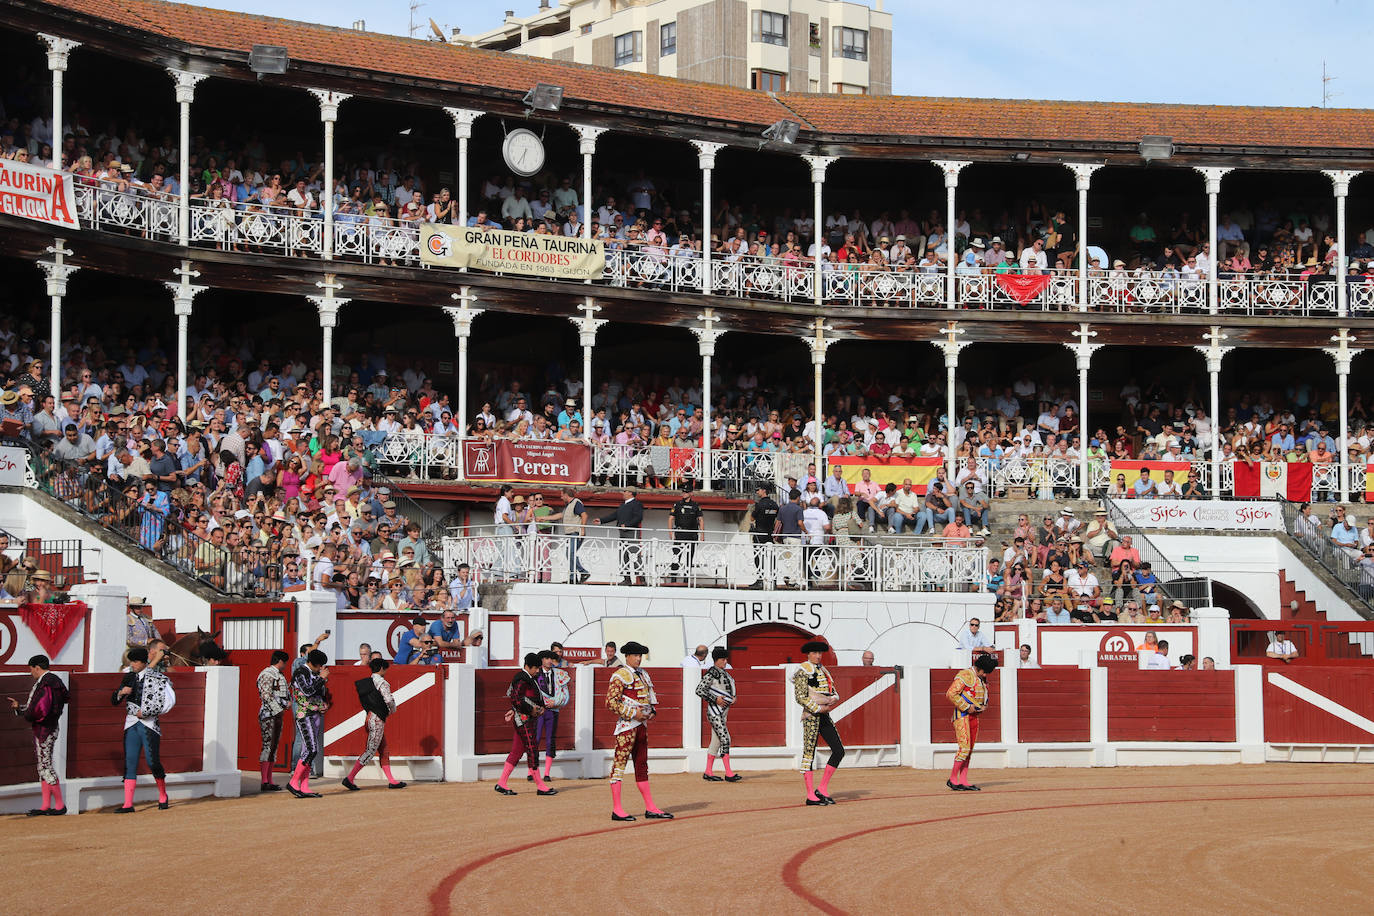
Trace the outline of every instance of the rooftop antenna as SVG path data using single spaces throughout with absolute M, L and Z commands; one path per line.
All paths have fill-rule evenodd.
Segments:
M 1342 94 L 1331 89 L 1330 84 L 1338 78 L 1328 74 L 1325 59 L 1322 63 L 1322 108 L 1327 108 L 1330 101 Z
M 415 21 L 415 13 L 425 5 L 417 0 L 409 0 L 408 36 L 413 39 L 417 32 L 423 28 L 423 25 L 417 25 Z

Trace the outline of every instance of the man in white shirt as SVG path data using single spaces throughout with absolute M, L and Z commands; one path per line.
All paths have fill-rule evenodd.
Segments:
M 807 543 L 813 546 L 824 545 L 826 532 L 830 529 L 830 518 L 821 507 L 821 497 L 813 497 L 810 504 L 803 512 L 802 523 L 807 535 Z
M 1031 274 L 1039 274 L 1047 268 L 1047 256 L 1044 250 L 1045 243 L 1043 238 L 1036 238 L 1032 244 L 1020 253 L 1019 261 L 1022 273 Z
M 971 618 L 968 623 L 966 631 L 959 636 L 958 647 L 962 650 L 972 650 L 976 648 L 993 648 L 993 643 L 989 635 L 981 631 L 981 622 L 979 618 Z
M 1157 644 L 1157 650 L 1148 654 L 1145 665 L 1146 669 L 1160 670 L 1169 670 L 1172 666 L 1168 659 L 1169 643 L 1165 640 L 1160 640 Z
M 708 657 L 708 647 L 704 645 L 698 645 L 695 649 L 693 653 L 684 657 L 680 664 L 681 667 L 701 671 L 708 667 L 710 667 L 711 663 Z
M 1292 660 L 1298 657 L 1297 647 L 1291 640 L 1287 639 L 1284 631 L 1275 631 L 1269 648 L 1266 653 L 1266 658 L 1281 660 L 1290 665 Z
M 1017 667 L 1021 669 L 1038 669 L 1039 665 L 1032 660 L 1032 650 L 1030 644 L 1023 644 L 1019 650 L 1019 657 L 1017 663 Z
M 1165 498 L 1176 499 L 1181 497 L 1181 488 L 1174 480 L 1174 471 L 1171 469 L 1165 469 L 1163 480 L 1156 484 L 1155 493 L 1156 498 Z
M 1091 571 L 1086 561 L 1080 560 L 1073 570 L 1069 571 L 1065 579 L 1068 589 L 1081 600 L 1076 603 L 1094 603 L 1100 598 L 1101 592 L 1099 580 Z

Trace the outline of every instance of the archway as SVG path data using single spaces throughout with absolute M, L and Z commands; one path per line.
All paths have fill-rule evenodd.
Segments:
M 1253 602 L 1240 591 L 1213 578 L 1211 585 L 1212 589 L 1212 599 L 1214 606 L 1225 608 L 1228 612 L 1232 620 L 1242 619 L 1255 620 L 1265 619 Z
M 727 646 L 732 652 L 732 666 L 736 668 L 771 666 L 806 661 L 800 650 L 803 643 L 819 636 L 791 625 L 771 623 L 750 626 L 731 632 L 727 637 Z M 837 666 L 837 661 L 833 649 L 826 652 L 822 661 L 826 666 Z

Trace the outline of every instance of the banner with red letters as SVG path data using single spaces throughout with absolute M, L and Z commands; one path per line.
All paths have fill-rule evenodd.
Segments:
M 1115 506 L 1131 524 L 1144 529 L 1190 529 L 1224 531 L 1284 531 L 1284 522 L 1281 508 L 1273 502 L 1241 500 L 1134 499 L 1116 502 Z
M 591 467 L 591 448 L 583 443 L 521 440 L 517 441 L 499 440 L 493 442 L 479 441 L 464 442 L 464 467 L 468 479 L 500 482 L 523 483 L 580 484 L 589 482 Z
M 80 229 L 78 218 L 72 176 L 43 166 L 0 158 L 0 213 L 29 219 L 73 230 Z

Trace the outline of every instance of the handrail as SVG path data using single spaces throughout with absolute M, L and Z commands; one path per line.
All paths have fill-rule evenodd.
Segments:
M 1118 534 L 1131 537 L 1142 562 L 1150 563 L 1152 572 L 1159 581 L 1159 591 L 1171 600 L 1178 600 L 1189 608 L 1213 606 L 1211 578 L 1203 576 L 1185 576 L 1173 565 L 1142 529 L 1132 523 L 1116 501 L 1110 497 L 1104 497 L 1103 503 L 1108 512 L 1109 521 L 1116 527 Z
M 1332 542 L 1321 519 L 1311 515 L 1316 524 L 1304 523 L 1301 527 L 1297 524 L 1300 514 L 1299 505 L 1286 500 L 1280 500 L 1285 530 L 1319 566 L 1344 586 L 1353 605 L 1368 619 L 1374 620 L 1374 569 L 1361 564 L 1357 551 L 1353 553 L 1336 547 Z
M 288 205 L 216 202 L 196 197 L 189 206 L 188 243 L 193 247 L 297 258 L 323 256 L 324 223 L 321 211 L 302 212 Z M 822 299 L 826 304 L 877 309 L 945 307 L 950 279 L 944 268 L 825 263 L 821 272 Z M 964 308 L 1016 311 L 1078 311 L 1083 277 L 1075 270 L 1050 269 L 1029 274 L 1000 274 L 994 269 L 971 270 L 960 265 L 953 276 L 956 302 Z M 1088 274 L 1086 300 L 1091 311 L 1142 314 L 1208 314 L 1206 279 L 1176 276 L 1162 271 L 1116 269 Z M 1222 275 L 1218 281 L 1216 313 L 1302 318 L 1337 312 L 1334 278 L 1296 275 Z M 79 220 L 94 230 L 178 243 L 180 214 L 176 198 L 135 191 L 118 191 L 79 176 L 75 188 Z M 712 294 L 739 298 L 814 303 L 816 275 L 813 263 L 805 258 L 714 255 L 710 262 Z M 623 239 L 607 242 L 605 274 L 597 282 L 604 286 L 692 293 L 703 290 L 703 260 L 698 253 L 677 252 L 662 246 L 631 247 Z M 336 260 L 429 269 L 419 255 L 420 222 L 342 213 L 334 215 L 332 254 Z M 1374 278 L 1346 278 L 1350 313 L 1374 313 Z M 544 283 L 569 282 L 544 277 Z

